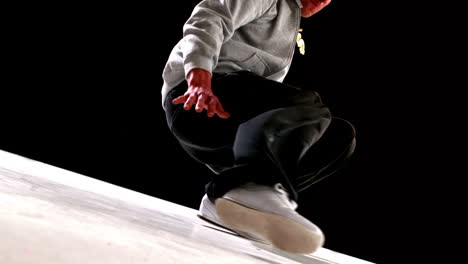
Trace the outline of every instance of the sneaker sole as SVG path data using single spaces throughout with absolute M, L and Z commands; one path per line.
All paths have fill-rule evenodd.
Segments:
M 212 220 L 202 215 L 198 214 L 197 216 L 201 219 L 221 229 L 213 228 L 213 229 L 230 234 L 237 236 L 253 241 L 264 244 L 268 245 L 270 244 L 266 241 L 262 240 L 258 238 L 253 237 L 250 235 L 246 233 L 232 229 L 231 229 Z
M 234 230 L 238 230 L 254 234 L 270 242 L 274 247 L 291 253 L 302 254 L 309 254 L 314 252 L 323 245 L 324 239 L 323 234 L 314 232 L 301 225 L 282 216 L 260 211 L 246 207 L 235 202 L 222 198 L 216 200 L 216 208 L 218 216 L 228 227 Z

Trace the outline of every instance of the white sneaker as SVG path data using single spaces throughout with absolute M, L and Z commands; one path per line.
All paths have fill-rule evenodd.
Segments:
M 245 238 L 259 242 L 263 243 L 268 244 L 268 242 L 252 234 L 247 233 L 245 232 L 234 230 L 224 225 L 217 215 L 215 205 L 211 202 L 206 194 L 205 194 L 202 199 L 199 210 L 198 215 L 200 218 L 211 223 L 232 231 L 236 233 Z
M 314 224 L 296 212 L 297 204 L 293 201 L 289 199 L 288 194 L 281 184 L 277 184 L 273 186 L 267 186 L 250 183 L 234 189 L 215 201 L 216 214 L 211 208 L 211 216 L 213 220 L 235 231 L 261 238 L 277 248 L 291 253 L 306 254 L 312 253 L 324 245 L 324 236 L 321 230 Z

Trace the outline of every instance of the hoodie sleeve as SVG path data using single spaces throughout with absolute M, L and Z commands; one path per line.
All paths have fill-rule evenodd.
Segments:
M 222 44 L 231 38 L 236 29 L 262 16 L 277 0 L 202 0 L 194 9 L 191 15 L 183 27 L 183 38 L 182 45 L 185 76 L 194 68 L 201 68 L 211 73 L 217 63 Z

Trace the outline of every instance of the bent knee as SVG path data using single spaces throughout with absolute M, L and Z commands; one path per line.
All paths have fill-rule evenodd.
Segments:
M 317 105 L 322 104 L 322 101 L 320 96 L 317 92 L 309 90 L 301 90 L 301 91 L 296 97 L 295 95 L 294 101 L 296 104 L 305 105 Z
M 332 117 L 332 119 L 327 131 L 333 138 L 339 138 L 343 141 L 350 144 L 355 144 L 356 136 L 356 130 L 353 124 L 350 122 L 344 119 L 337 117 Z

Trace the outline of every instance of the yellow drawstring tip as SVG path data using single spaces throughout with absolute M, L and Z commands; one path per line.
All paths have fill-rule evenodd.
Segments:
M 298 33 L 296 41 L 297 43 L 298 48 L 299 46 L 299 51 L 303 56 L 305 53 L 305 43 L 303 39 L 302 38 L 302 37 L 301 33 Z M 301 28 L 299 28 L 298 32 L 302 32 L 304 30 Z
M 299 52 L 303 55 L 305 55 L 305 45 L 303 39 L 302 42 L 299 46 Z

